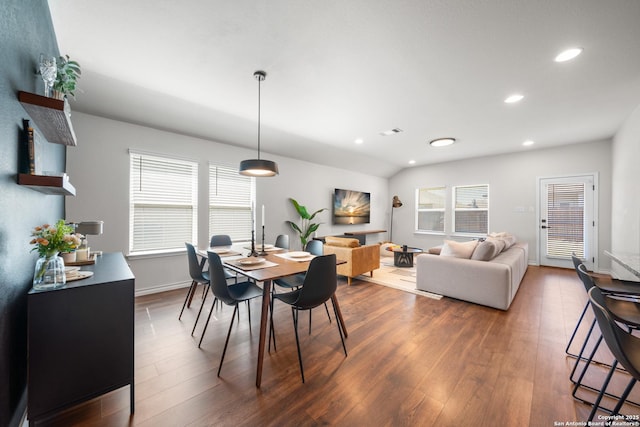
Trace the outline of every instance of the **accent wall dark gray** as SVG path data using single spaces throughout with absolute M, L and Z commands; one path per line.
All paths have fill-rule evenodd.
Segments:
M 17 99 L 17 91 L 21 90 L 43 94 L 43 84 L 36 70 L 40 52 L 59 55 L 47 0 L 1 0 L 0 5 L 0 426 L 17 426 L 24 411 L 26 403 L 27 363 L 27 293 L 31 286 L 34 265 L 37 255 L 30 252 L 30 231 L 36 225 L 64 218 L 65 201 L 63 196 L 45 195 L 29 188 L 17 185 L 22 119 L 29 117 Z M 43 143 L 46 170 L 65 171 L 65 147 L 57 144 Z

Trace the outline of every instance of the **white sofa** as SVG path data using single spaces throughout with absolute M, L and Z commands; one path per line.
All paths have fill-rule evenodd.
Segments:
M 416 285 L 417 289 L 445 296 L 504 310 L 508 309 L 517 292 L 528 265 L 528 243 L 517 243 L 488 261 L 484 261 L 429 254 L 421 254 L 416 257 L 417 274 Z

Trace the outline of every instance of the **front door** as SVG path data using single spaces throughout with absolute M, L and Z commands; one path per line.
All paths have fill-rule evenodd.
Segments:
M 571 258 L 572 252 L 581 258 L 589 270 L 593 270 L 593 266 L 596 265 L 597 248 L 596 231 L 597 227 L 595 206 L 597 198 L 596 174 L 551 178 L 543 178 L 539 180 L 540 205 L 539 242 L 539 252 L 540 265 L 573 268 Z

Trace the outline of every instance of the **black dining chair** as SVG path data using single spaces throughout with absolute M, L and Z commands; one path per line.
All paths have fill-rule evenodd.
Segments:
M 614 360 L 596 399 L 593 404 L 592 410 L 587 421 L 592 421 L 596 414 L 605 395 L 607 387 L 619 363 L 631 377 L 626 387 L 612 410 L 605 411 L 612 416 L 618 415 L 634 385 L 640 378 L 640 339 L 618 324 L 615 317 L 607 308 L 607 300 L 612 298 L 603 295 L 599 288 L 594 286 L 589 292 L 589 299 L 594 311 L 597 322 L 605 342 L 613 355 Z
M 590 295 L 591 289 L 596 288 L 600 292 L 608 296 L 604 302 L 609 313 L 617 320 L 627 326 L 628 330 L 637 329 L 640 325 L 640 307 L 633 298 L 637 296 L 637 289 L 615 288 L 619 293 L 623 290 L 634 293 L 619 294 L 608 292 L 602 288 L 587 271 L 584 265 L 581 262 L 576 270 L 583 284 L 588 295 Z M 584 356 L 586 347 L 593 333 L 597 318 L 594 318 L 583 344 L 577 357 L 570 375 L 570 379 L 574 384 L 572 393 L 573 397 L 588 404 L 594 403 L 577 396 L 577 391 L 581 386 L 594 391 L 592 386 L 583 385 L 582 381 L 588 369 L 594 358 L 603 338 L 602 333 L 594 344 L 590 354 L 586 357 Z M 577 380 L 574 380 L 573 377 L 579 364 L 583 359 L 585 363 Z M 600 365 L 610 366 L 604 362 Z M 609 286 L 609 290 L 614 289 Z
M 213 235 L 210 240 L 210 247 L 232 246 L 232 241 L 229 235 Z
M 187 254 L 189 273 L 192 281 L 186 296 L 181 310 L 179 316 L 179 320 L 180 320 L 186 306 L 190 306 L 192 299 L 198 284 L 201 284 L 205 286 L 203 297 L 203 305 L 207 294 L 207 288 L 209 285 L 209 273 L 202 270 L 203 265 L 199 261 L 194 246 L 189 243 L 185 243 Z
M 208 252 L 210 286 L 213 293 L 216 298 L 223 303 L 230 306 L 234 306 L 234 311 L 230 323 L 229 328 L 219 366 L 217 375 L 220 375 L 221 370 L 233 325 L 240 302 L 247 301 L 262 296 L 262 289 L 252 282 L 246 281 L 235 283 L 228 286 L 222 262 L 218 254 L 212 252 Z M 210 312 L 199 342 L 198 347 L 200 347 L 213 311 L 213 307 Z M 251 330 L 251 319 L 250 304 L 247 304 L 249 321 L 249 327 Z
M 294 329 L 301 375 L 303 384 L 305 382 L 304 371 L 298 332 L 298 314 L 300 310 L 310 310 L 331 300 L 333 306 L 336 319 L 338 318 L 336 308 L 333 302 L 332 297 L 336 291 L 337 287 L 336 258 L 335 254 L 316 256 L 310 263 L 309 267 L 301 287 L 292 291 L 274 295 L 275 299 L 279 300 L 291 306 Z M 347 352 L 344 340 L 343 333 L 338 321 L 336 322 L 345 355 L 347 357 Z M 273 325 L 273 309 L 271 312 L 271 325 Z
M 288 250 L 290 247 L 289 236 L 284 234 L 281 234 L 276 237 L 275 243 L 275 247 Z
M 304 282 L 305 274 L 301 273 L 291 276 L 289 276 L 275 280 L 274 284 L 283 288 L 291 290 L 300 288 Z M 310 240 L 305 247 L 305 251 L 313 255 L 318 256 L 323 255 L 323 243 L 318 240 Z M 269 341 L 269 345 L 268 350 L 270 351 L 272 340 L 274 345 L 274 349 L 276 349 L 275 335 L 274 333 Z M 309 334 L 311 334 L 312 316 L 312 311 L 309 309 Z M 327 304 L 325 302 L 324 306 L 330 323 L 331 319 Z M 273 297 L 275 294 L 275 286 L 273 286 L 272 290 L 271 309 L 273 309 Z

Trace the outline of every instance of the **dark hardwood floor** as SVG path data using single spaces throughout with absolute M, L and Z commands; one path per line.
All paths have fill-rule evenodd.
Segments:
M 314 309 L 312 335 L 308 334 L 307 314 L 301 314 L 301 343 L 307 383 L 301 383 L 290 309 L 277 303 L 274 316 L 278 342 L 278 352 L 266 353 L 261 389 L 254 387 L 259 325 L 259 300 L 252 302 L 252 327 L 249 331 L 246 306 L 242 305 L 240 324 L 234 327 L 220 378 L 216 374 L 232 308 L 215 309 L 201 349 L 196 346 L 204 323 L 202 319 L 193 338 L 190 334 L 200 302 L 200 293 L 179 322 L 177 318 L 186 289 L 136 298 L 136 414 L 129 417 L 129 388 L 124 388 L 67 411 L 48 423 L 54 426 L 231 426 L 292 425 L 391 426 L 552 426 L 586 419 L 591 407 L 572 398 L 569 376 L 574 359 L 565 356 L 565 346 L 585 302 L 586 294 L 574 271 L 530 266 L 514 302 L 507 312 L 446 298 L 439 301 L 358 280 L 350 287 L 341 279 L 337 293 L 349 333 L 346 343 L 349 357 L 344 356 L 334 321 L 330 325 L 323 308 Z M 598 386 L 606 370 L 597 366 L 589 370 L 586 381 Z M 639 407 L 625 405 L 625 413 L 640 413 Z M 581 394 L 591 400 L 595 395 L 581 389 Z M 617 387 L 627 380 L 620 372 Z

